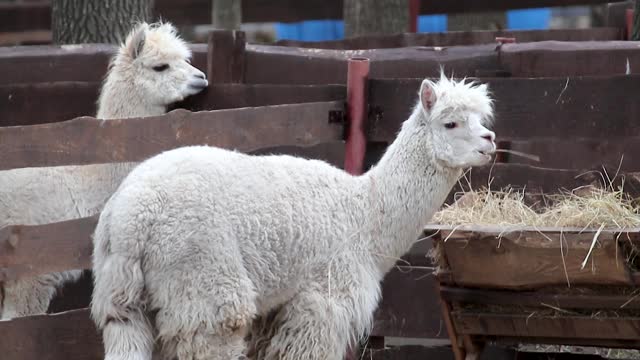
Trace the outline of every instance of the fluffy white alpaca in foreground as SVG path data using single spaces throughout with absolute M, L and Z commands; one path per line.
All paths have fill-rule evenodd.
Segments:
M 199 70 L 189 64 L 191 53 L 186 44 L 178 37 L 171 24 L 150 24 L 142 23 L 132 31 L 113 59 L 98 102 L 97 118 L 103 119 L 126 118 L 159 115 L 165 113 L 167 106 L 199 92 L 207 86 L 205 75 Z M 135 163 L 121 163 L 80 166 L 66 166 L 46 168 L 25 168 L 0 172 L 0 228 L 13 224 L 37 225 L 96 215 Z M 56 291 L 67 281 L 74 281 L 81 275 L 81 271 L 66 271 L 0 284 L 0 319 L 45 313 Z
M 422 228 L 442 204 L 465 167 L 486 165 L 495 149 L 494 134 L 485 127 L 492 117 L 492 103 L 486 87 L 442 78 L 436 83 L 424 79 L 419 92 L 420 101 L 378 164 L 362 176 L 353 176 L 322 161 L 285 156 L 252 156 L 213 147 L 197 146 L 169 150 L 142 163 L 129 174 L 105 206 L 94 234 L 94 290 L 91 316 L 102 331 L 107 360 L 149 360 L 154 350 L 154 338 L 159 338 L 161 355 L 183 359 L 239 359 L 245 348 L 244 338 L 254 319 L 279 306 L 278 327 L 264 353 L 266 359 L 301 359 L 342 360 L 348 345 L 367 333 L 380 295 L 380 281 L 419 236 Z

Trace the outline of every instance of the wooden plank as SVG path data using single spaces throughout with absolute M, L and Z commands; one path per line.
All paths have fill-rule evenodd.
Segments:
M 98 95 L 102 84 L 98 82 L 56 82 L 52 83 L 40 83 L 0 85 L 0 107 L 3 111 L 3 115 L 0 119 L 0 126 L 18 126 L 57 122 L 95 114 Z M 260 85 L 220 84 L 210 86 L 201 93 L 173 106 L 169 109 L 184 108 L 194 111 L 228 109 L 235 108 L 313 102 L 345 100 L 346 92 L 344 85 Z
M 235 31 L 215 30 L 210 33 L 208 41 L 207 70 L 207 77 L 210 83 L 216 84 L 223 83 L 242 83 L 244 78 L 245 66 L 245 33 L 241 31 Z
M 376 49 L 355 51 L 345 50 L 324 50 L 258 45 L 247 46 L 245 83 L 281 84 L 346 84 L 347 59 L 354 56 L 370 58 L 370 78 L 415 78 L 439 75 L 439 65 L 444 65 L 448 72 L 452 71 L 459 76 L 474 76 L 478 70 L 492 71 L 498 69 L 498 56 L 494 45 L 481 45 L 444 48 L 419 47 L 388 49 Z
M 0 127 L 30 125 L 42 123 L 59 122 L 81 116 L 92 115 L 96 113 L 96 104 L 101 85 L 99 82 L 58 82 L 54 83 L 41 83 L 0 85 L 0 106 L 3 115 L 0 119 Z
M 13 280 L 53 272 L 75 269 L 91 269 L 92 242 L 90 237 L 97 222 L 97 216 L 43 225 L 16 225 L 0 228 L 0 281 Z
M 601 41 L 622 40 L 622 30 L 616 27 L 607 28 L 567 29 L 533 30 L 495 31 L 476 30 L 472 31 L 452 31 L 433 33 L 408 33 L 385 35 L 363 36 L 338 40 L 322 41 L 309 41 L 283 40 L 277 41 L 274 45 L 307 48 L 314 48 L 344 50 L 391 48 L 418 46 L 432 47 L 437 46 L 443 47 L 467 45 L 493 44 L 496 37 L 515 37 L 517 42 L 532 42 L 552 40 L 561 41 Z
M 480 79 L 488 84 L 495 101 L 496 121 L 494 127 L 498 140 L 529 140 L 533 138 L 564 136 L 571 133 L 571 138 L 621 138 L 633 134 L 640 133 L 640 124 L 636 120 L 640 114 L 640 103 L 624 95 L 631 93 L 640 93 L 640 75 L 627 76 L 538 78 L 534 79 L 500 78 Z M 403 79 L 389 80 L 370 80 L 370 104 L 372 108 L 369 133 L 371 141 L 391 141 L 399 129 L 402 122 L 406 120 L 416 100 L 416 94 L 422 79 Z
M 0 32 L 15 32 L 37 30 L 49 30 L 51 27 L 51 18 L 50 1 L 45 1 L 19 2 L 16 3 L 6 2 L 0 2 Z
M 509 142 L 507 148 L 528 154 L 532 154 L 541 157 L 539 162 L 521 157 L 504 154 L 502 162 L 517 163 L 547 168 L 572 169 L 595 169 L 603 167 L 613 169 L 619 168 L 624 172 L 640 170 L 640 155 L 637 151 L 640 146 L 640 137 L 632 136 L 613 138 L 577 138 L 572 136 L 568 139 L 554 138 L 536 138 L 529 140 L 520 140 Z
M 102 44 L 83 44 L 81 45 L 48 45 L 5 47 L 0 47 L 0 67 L 3 71 L 0 76 L 0 85 L 24 83 L 54 82 L 61 81 L 96 82 L 101 82 L 105 76 L 110 58 L 114 54 L 116 47 L 112 45 Z M 207 44 L 193 44 L 189 46 L 193 53 L 192 65 L 204 71 L 207 66 Z
M 454 282 L 460 286 L 511 289 L 530 289 L 555 285 L 633 285 L 629 270 L 612 234 L 600 234 L 597 245 L 593 249 L 586 267 L 581 270 L 581 264 L 585 258 L 593 241 L 594 232 L 572 233 L 541 233 L 537 231 L 523 232 L 511 232 L 503 230 L 499 232 L 491 233 L 456 230 L 451 233 L 442 232 L 442 237 L 447 239 L 442 245 Z
M 0 349 L 2 349 L 2 358 L 9 360 L 39 359 L 44 360 L 100 360 L 104 358 L 102 340 L 89 316 L 89 309 L 81 309 L 52 315 L 43 315 L 19 318 L 8 321 L 0 321 L 0 331 L 3 335 L 0 339 Z
M 344 111 L 344 101 L 337 101 L 212 111 L 192 112 L 180 109 L 162 116 L 114 120 L 101 120 L 85 117 L 58 123 L 37 125 L 26 127 L 10 127 L 0 128 L 0 170 L 24 167 L 52 166 L 135 161 L 140 161 L 163 151 L 183 146 L 205 144 L 248 152 L 267 147 L 284 146 L 308 146 L 326 142 L 342 140 L 343 130 L 341 124 L 329 124 L 329 111 Z
M 50 30 L 30 30 L 32 31 L 12 32 L 4 32 L 0 33 L 0 46 L 32 45 L 39 45 L 50 44 L 52 41 L 52 34 Z
M 447 334 L 442 323 L 439 300 L 436 291 L 434 279 L 431 268 L 399 266 L 387 274 L 382 284 L 382 298 L 375 315 L 375 321 L 371 336 L 378 336 L 407 337 L 414 338 L 446 338 Z
M 505 44 L 501 50 L 500 59 L 501 65 L 515 77 L 539 77 L 544 76 L 551 77 L 556 76 L 561 77 L 612 74 L 625 74 L 627 59 L 629 62 L 632 74 L 640 74 L 640 49 L 637 42 L 625 41 L 588 41 L 580 42 L 544 41 L 533 43 Z
M 631 310 L 640 309 L 640 298 L 629 295 L 623 295 L 605 294 L 594 290 L 587 293 L 588 290 L 582 289 L 578 290 L 573 293 L 564 293 L 541 291 L 522 292 L 464 288 L 448 287 L 440 287 L 440 294 L 444 300 L 461 303 L 466 303 L 490 305 L 513 306 L 528 306 L 535 307 L 548 305 L 567 310 L 574 309 L 582 309 L 603 310 L 607 309 L 618 310 Z
M 583 316 L 565 316 L 559 317 L 528 315 L 474 313 L 461 311 L 454 311 L 452 315 L 456 324 L 456 329 L 460 334 L 530 337 L 565 338 L 598 339 L 633 340 L 640 338 L 640 318 L 623 317 L 617 318 L 611 318 Z

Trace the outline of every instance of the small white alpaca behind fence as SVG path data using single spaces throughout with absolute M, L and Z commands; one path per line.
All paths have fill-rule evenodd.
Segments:
M 97 119 L 115 119 L 151 116 L 164 114 L 169 105 L 201 91 L 208 85 L 205 75 L 199 70 L 189 64 L 191 53 L 185 42 L 178 37 L 175 28 L 170 24 L 151 24 L 143 23 L 134 28 L 111 62 L 108 75 L 105 80 L 98 103 Z M 95 215 L 99 213 L 105 202 L 136 163 L 118 163 L 80 166 L 66 166 L 43 168 L 28 168 L 0 171 L 0 228 L 13 224 L 28 225 L 39 225 Z M 13 281 L 8 281 L 0 285 L 0 319 L 45 313 L 53 296 L 64 283 L 77 280 L 82 273 L 78 269 Z
M 442 76 L 438 82 L 422 81 L 417 106 L 378 164 L 362 176 L 353 176 L 322 161 L 285 156 L 252 156 L 214 147 L 198 146 L 169 150 L 142 163 L 130 173 L 104 207 L 94 234 L 94 290 L 91 316 L 102 331 L 107 360 L 149 360 L 155 351 L 180 359 L 240 359 L 245 349 L 244 339 L 254 319 L 279 307 L 277 326 L 263 353 L 265 359 L 298 360 L 302 359 L 343 360 L 347 347 L 369 332 L 380 295 L 380 281 L 419 236 L 422 228 L 442 204 L 465 168 L 487 164 L 495 151 L 494 134 L 484 126 L 492 119 L 493 109 L 487 86 L 450 80 Z M 156 337 L 161 345 L 154 347 Z

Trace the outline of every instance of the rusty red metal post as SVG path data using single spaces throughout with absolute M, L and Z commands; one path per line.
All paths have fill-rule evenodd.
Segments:
M 418 26 L 417 26 L 420 7 L 420 0 L 408 0 L 409 2 L 409 32 L 414 33 L 418 32 L 417 31 Z
M 627 9 L 625 12 L 626 35 L 626 40 L 632 40 L 633 27 L 634 9 Z
M 365 58 L 352 58 L 348 60 L 347 89 L 347 114 L 346 118 L 347 134 L 345 148 L 345 156 L 344 169 L 349 173 L 355 175 L 363 174 L 364 160 L 366 148 L 365 122 L 367 115 L 367 84 L 369 72 L 369 59 Z M 357 348 L 349 348 L 345 360 L 355 360 L 357 357 Z
M 344 168 L 348 173 L 356 175 L 361 174 L 363 170 L 366 147 L 365 122 L 367 115 L 367 83 L 369 72 L 369 59 L 365 58 L 352 58 L 348 60 L 347 89 L 347 135 L 345 147 L 345 157 Z

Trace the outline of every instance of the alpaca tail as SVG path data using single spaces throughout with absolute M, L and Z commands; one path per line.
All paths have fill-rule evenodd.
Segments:
M 144 278 L 141 266 L 141 254 L 133 249 L 127 252 L 112 250 L 111 236 L 126 236 L 126 232 L 111 227 L 118 224 L 110 222 L 111 214 L 105 207 L 93 236 L 94 244 L 93 264 L 94 288 L 91 305 L 91 315 L 98 328 L 102 331 L 105 350 L 105 360 L 151 360 L 154 342 L 152 326 L 144 311 Z

